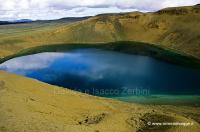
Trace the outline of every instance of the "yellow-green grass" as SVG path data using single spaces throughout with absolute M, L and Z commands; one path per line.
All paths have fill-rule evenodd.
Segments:
M 23 131 L 28 132 L 42 131 L 65 132 L 108 132 L 119 132 L 150 131 L 154 131 L 179 132 L 177 131 L 186 132 L 190 131 L 194 132 L 198 132 L 200 128 L 199 122 L 200 106 L 173 106 L 151 105 L 144 105 L 132 103 L 128 103 L 92 96 L 51 85 L 40 82 L 39 81 L 0 71 L 0 132 L 12 132 L 14 131 L 19 132 Z M 146 124 L 149 122 L 172 122 L 193 123 L 193 125 L 185 126 L 153 126 Z
M 42 45 L 46 44 L 75 43 L 90 43 L 92 44 L 102 42 L 125 41 L 138 41 L 142 42 L 151 43 L 168 48 L 177 50 L 184 53 L 189 54 L 197 58 L 200 58 L 200 37 L 200 22 L 200 8 L 199 4 L 194 6 L 186 7 L 180 7 L 165 9 L 157 12 L 151 13 L 143 13 L 137 12 L 117 14 L 104 14 L 95 16 L 85 20 L 71 23 L 53 24 L 46 26 L 32 29 L 32 24 L 29 25 L 31 27 L 23 25 L 19 28 L 10 28 L 11 30 L 6 32 L 5 29 L 11 27 L 9 26 L 5 27 L 0 25 L 0 56 L 3 57 L 13 54 L 23 49 Z
M 2 58 L 0 58 L 0 63 L 2 63 L 8 60 L 16 57 L 34 54 L 44 52 L 66 52 L 70 50 L 84 48 L 95 48 L 99 49 L 115 51 L 125 53 L 132 54 L 136 54 L 154 57 L 154 58 L 158 59 L 172 63 L 195 68 L 200 68 L 200 60 L 195 58 L 195 57 L 175 51 L 176 50 L 169 49 L 159 46 L 145 43 L 129 41 L 117 41 L 119 42 L 101 43 L 90 44 L 88 43 L 80 43 L 73 44 L 75 43 L 67 44 L 59 44 L 49 45 L 39 46 L 31 48 L 28 48 L 20 51 L 15 54 Z
M 170 61 L 175 60 L 182 64 L 199 64 L 200 53 L 199 48 L 200 25 L 199 6 L 194 6 L 190 7 L 170 8 L 154 13 L 142 13 L 138 12 L 119 14 L 98 15 L 85 20 L 72 23 L 50 24 L 41 25 L 37 23 L 35 25 L 31 24 L 12 25 L 0 26 L 0 61 L 3 62 L 14 57 L 42 52 L 57 51 L 65 51 L 77 48 L 99 48 L 129 53 L 138 53 L 144 55 L 149 55 Z M 31 132 L 38 131 L 57 131 L 64 132 L 68 131 L 83 132 L 108 132 L 159 131 L 176 132 L 180 131 L 185 132 L 191 131 L 196 132 L 200 130 L 199 120 L 200 110 L 199 106 L 144 105 L 132 103 L 128 103 L 92 96 L 43 83 L 35 80 L 1 71 L 0 72 L 0 131 L 5 132 L 20 131 L 27 131 Z M 151 122 L 177 122 L 194 123 L 190 126 L 150 126 L 146 123 Z M 145 43 L 128 42 L 126 41 L 140 41 Z M 109 43 L 114 41 L 119 41 L 121 42 Z

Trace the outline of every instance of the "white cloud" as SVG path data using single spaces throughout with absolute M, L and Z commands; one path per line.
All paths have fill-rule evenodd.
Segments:
M 30 55 L 17 58 L 12 59 L 7 61 L 2 64 L 0 64 L 0 69 L 5 70 L 11 72 L 16 72 L 22 70 L 22 69 L 25 70 L 42 69 L 48 67 L 55 59 L 62 58 L 65 54 L 63 53 L 39 53 L 41 54 Z M 66 55 L 70 56 L 71 54 L 69 53 L 68 55 L 66 52 Z
M 52 19 L 64 17 L 72 17 L 96 15 L 96 14 L 110 12 L 121 12 L 138 10 L 143 11 L 153 11 L 158 10 L 162 8 L 174 6 L 178 6 L 193 5 L 199 3 L 200 3 L 200 0 L 0 0 L 0 20 L 9 20 L 26 18 L 31 19 Z

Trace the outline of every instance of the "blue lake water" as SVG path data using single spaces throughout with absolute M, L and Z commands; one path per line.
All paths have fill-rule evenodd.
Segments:
M 152 58 L 147 56 L 133 55 L 109 51 L 105 51 L 96 49 L 81 49 L 63 53 L 42 53 L 20 57 L 9 60 L 0 65 L 0 70 L 4 70 L 9 72 L 18 74 L 37 79 L 44 82 L 51 84 L 68 88 L 82 92 L 90 93 L 94 95 L 110 97 L 127 96 L 142 95 L 140 96 L 157 95 L 200 95 L 200 69 L 196 69 L 188 68 L 177 65 L 167 63 L 163 61 Z

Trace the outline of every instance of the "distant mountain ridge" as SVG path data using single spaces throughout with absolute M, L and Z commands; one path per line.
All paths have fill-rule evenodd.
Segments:
M 15 20 L 11 22 L 18 22 L 18 23 L 22 22 L 26 23 L 27 22 L 32 22 L 34 20 L 28 19 L 18 19 L 20 20 Z
M 144 13 L 140 12 L 118 13 L 106 14 L 102 14 L 92 17 L 85 18 L 81 18 L 78 20 L 75 18 L 70 19 L 71 22 L 66 18 L 54 21 L 45 21 L 48 22 L 52 22 L 57 23 L 42 28 L 28 29 L 33 26 L 33 24 L 25 28 L 27 33 L 21 32 L 21 27 L 16 26 L 14 31 L 18 33 L 18 35 L 12 31 L 13 27 L 10 28 L 10 32 L 6 36 L 7 29 L 10 27 L 6 27 L 6 31 L 2 31 L 3 35 L 1 35 L 0 40 L 0 48 L 4 55 L 10 54 L 24 48 L 32 47 L 46 44 L 67 43 L 96 43 L 103 42 L 126 41 L 136 41 L 149 43 L 172 49 L 188 54 L 200 59 L 200 4 L 194 6 L 176 7 L 168 8 L 160 10 L 156 12 L 152 12 Z M 13 45 L 11 46 L 7 46 L 5 45 Z
M 4 25 L 15 24 L 25 23 L 29 23 L 33 21 L 34 20 L 26 19 L 20 19 L 20 20 L 6 21 L 0 21 L 0 25 Z
M 0 21 L 0 25 L 3 25 L 16 24 L 28 23 L 35 22 L 53 22 L 57 21 L 64 22 L 73 22 L 80 21 L 90 18 L 90 16 L 85 16 L 87 17 L 70 17 L 62 18 L 54 20 L 36 20 L 26 19 L 22 19 L 10 21 Z

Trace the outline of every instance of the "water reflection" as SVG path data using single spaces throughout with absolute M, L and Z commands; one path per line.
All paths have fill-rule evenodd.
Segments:
M 0 65 L 0 69 L 30 77 L 52 84 L 77 90 L 77 91 L 86 92 L 97 95 L 103 96 L 126 96 L 126 94 L 124 95 L 124 90 L 127 94 L 130 93 L 135 94 L 136 88 L 140 92 L 146 90 L 150 93 L 147 94 L 200 94 L 199 86 L 200 88 L 200 69 L 192 69 L 186 68 L 179 66 L 166 63 L 146 56 L 132 55 L 108 51 L 104 51 L 95 49 L 83 49 L 81 50 L 76 50 L 66 53 L 43 53 L 21 57 L 10 60 Z

